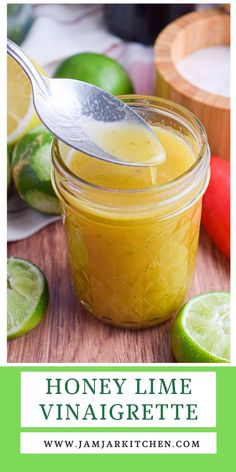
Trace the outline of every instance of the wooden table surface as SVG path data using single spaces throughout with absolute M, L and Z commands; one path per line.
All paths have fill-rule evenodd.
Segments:
M 170 346 L 170 321 L 156 327 L 140 331 L 125 330 L 106 326 L 91 316 L 79 303 L 76 298 L 72 287 L 68 263 L 64 231 L 61 221 L 52 224 L 31 237 L 8 245 L 8 254 L 29 259 L 40 267 L 45 273 L 49 283 L 50 297 L 50 302 L 46 317 L 40 325 L 26 335 L 8 342 L 8 362 L 13 363 L 132 363 L 152 363 L 173 362 Z M 229 261 L 216 249 L 202 228 L 195 276 L 189 296 L 207 291 L 229 289 Z

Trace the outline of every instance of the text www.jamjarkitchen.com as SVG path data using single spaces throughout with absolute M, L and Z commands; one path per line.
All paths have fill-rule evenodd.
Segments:
M 30 432 L 21 432 L 21 453 L 36 453 L 49 454 L 53 453 L 62 454 L 97 454 L 101 453 L 112 454 L 154 454 L 168 454 L 177 453 L 193 454 L 216 453 L 216 433 L 212 432 L 53 432 Z
M 69 448 L 76 448 L 80 449 L 89 448 L 105 449 L 110 448 L 141 448 L 169 448 L 173 447 L 182 448 L 200 448 L 200 440 L 193 441 L 185 440 L 183 441 L 179 440 L 175 442 L 170 441 L 154 440 L 129 440 L 121 441 L 117 440 L 113 441 L 101 441 L 97 440 L 87 441 L 79 441 L 79 442 L 63 440 L 44 440 L 44 444 L 45 448 L 55 447 L 58 448 L 64 447 Z

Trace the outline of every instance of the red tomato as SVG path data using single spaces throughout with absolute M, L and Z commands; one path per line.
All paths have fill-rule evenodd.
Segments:
M 209 185 L 203 199 L 202 218 L 202 223 L 213 241 L 224 254 L 228 257 L 230 256 L 230 166 L 228 162 L 219 157 L 213 156 L 211 159 L 211 176 Z

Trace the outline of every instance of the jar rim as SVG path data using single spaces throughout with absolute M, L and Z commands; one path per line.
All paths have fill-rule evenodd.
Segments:
M 174 110 L 181 112 L 185 119 L 179 120 L 187 124 L 187 120 L 191 119 L 198 130 L 199 135 L 201 138 L 201 146 L 197 157 L 193 164 L 184 172 L 179 176 L 172 180 L 166 183 L 158 185 L 153 185 L 149 187 L 138 189 L 115 189 L 96 184 L 83 179 L 71 171 L 62 158 L 60 152 L 58 144 L 60 140 L 58 138 L 54 137 L 52 144 L 52 158 L 55 168 L 73 183 L 73 186 L 80 185 L 100 191 L 116 194 L 136 194 L 169 191 L 180 183 L 181 187 L 190 178 L 199 172 L 199 168 L 205 167 L 203 162 L 206 154 L 209 154 L 209 148 L 206 131 L 202 123 L 194 113 L 173 101 L 157 97 L 142 95 L 130 94 L 128 95 L 120 95 L 119 98 L 129 103 L 133 100 L 136 106 L 142 106 L 148 109 L 152 109 L 154 105 L 157 110 L 161 108 L 164 112 L 168 106 L 172 113 L 179 117 L 179 115 L 174 113 Z M 92 160 L 97 157 L 91 156 Z M 140 167 L 138 164 L 133 168 Z M 123 164 L 117 163 L 117 165 L 127 165 Z M 158 103 L 163 106 L 157 106 Z

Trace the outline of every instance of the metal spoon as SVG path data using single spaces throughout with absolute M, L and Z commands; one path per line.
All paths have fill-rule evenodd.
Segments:
M 76 149 L 103 160 L 128 165 L 137 165 L 137 163 L 133 162 L 127 162 L 122 156 L 122 160 L 109 154 L 96 143 L 96 127 L 92 124 L 112 123 L 122 123 L 142 127 L 142 131 L 147 132 L 151 139 L 160 144 L 155 134 L 145 121 L 131 108 L 119 99 L 111 94 L 99 88 L 87 83 L 78 80 L 49 78 L 41 74 L 24 52 L 14 43 L 10 39 L 7 42 L 7 51 L 21 66 L 29 77 L 32 86 L 34 106 L 39 117 L 45 126 L 51 132 L 62 141 Z M 151 165 L 145 162 L 139 162 L 138 165 Z

